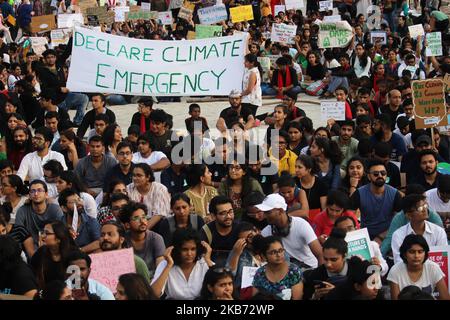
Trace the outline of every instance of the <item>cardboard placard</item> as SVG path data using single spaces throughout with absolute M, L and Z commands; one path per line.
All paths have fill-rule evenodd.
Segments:
M 329 11 L 333 10 L 333 1 L 319 1 L 319 11 Z
M 297 26 L 295 25 L 289 25 L 282 23 L 280 24 L 273 24 L 272 27 L 271 38 L 272 42 L 279 42 L 292 44 L 295 43 L 294 40 L 297 30 Z
M 133 249 L 131 248 L 118 250 L 108 251 L 89 255 L 92 261 L 90 278 L 96 280 L 109 288 L 115 294 L 119 276 L 123 274 L 136 272 Z
M 436 56 L 442 56 L 443 54 L 442 41 L 442 36 L 441 32 L 434 32 L 430 33 L 427 33 L 426 36 L 427 44 L 425 53 L 427 57 Z
M 105 24 L 109 25 L 113 23 L 114 23 L 115 13 L 114 11 L 107 11 L 107 7 L 103 6 L 101 7 L 92 7 L 87 9 L 86 12 L 86 16 L 96 16 L 99 23 L 101 24 Z M 88 17 L 88 21 L 89 23 L 89 19 Z M 93 20 L 92 17 L 91 20 Z
M 418 25 L 413 25 L 408 27 L 408 28 L 411 38 L 416 38 L 419 36 L 424 36 L 425 34 L 425 32 L 422 24 L 416 24 Z
M 128 21 L 145 20 L 158 19 L 159 15 L 160 14 L 156 11 L 137 11 L 133 12 L 127 12 L 125 15 L 125 20 Z
M 70 29 L 55 29 L 57 30 L 52 30 L 50 36 L 51 40 L 51 44 L 53 48 L 54 48 L 61 44 L 67 44 L 70 38 Z
M 97 7 L 98 5 L 96 0 L 79 0 L 77 4 L 78 8 L 80 9 L 80 13 L 81 13 L 85 16 L 86 16 L 87 10 L 88 8 Z
M 53 13 L 52 15 L 34 16 L 32 18 L 30 27 L 32 33 L 35 33 L 49 31 L 56 29 L 55 15 L 54 17 Z
M 430 250 L 428 255 L 428 259 L 438 264 L 445 276 L 444 279 L 445 279 L 445 283 L 450 293 L 450 285 L 449 270 L 450 262 L 449 264 L 450 250 L 450 246 L 433 246 L 435 247 L 430 247 Z
M 196 39 L 201 39 L 217 37 L 221 37 L 222 35 L 222 26 L 217 26 L 211 25 L 213 26 L 207 25 L 196 25 L 195 30 L 196 35 Z
M 321 112 L 321 119 L 322 121 L 326 121 L 330 119 L 333 119 L 337 121 L 341 121 L 345 120 L 345 102 L 331 101 L 321 101 L 321 106 L 320 104 Z
M 67 28 L 72 28 L 75 24 L 78 25 L 83 25 L 84 23 L 84 19 L 83 14 L 79 13 L 75 13 L 77 14 L 58 14 L 57 18 L 58 20 L 58 29 Z
M 448 73 L 446 73 L 443 78 L 443 80 L 445 87 L 445 91 L 447 94 L 450 90 L 450 74 Z
M 169 9 L 177 9 L 182 7 L 183 3 L 184 0 L 171 0 L 170 2 Z
M 230 8 L 230 14 L 232 22 L 235 23 L 245 21 L 250 21 L 254 19 L 252 6 L 250 5 L 246 5 L 244 6 L 240 6 L 232 8 Z
M 414 109 L 415 123 L 416 129 L 420 129 L 429 128 L 437 126 L 444 126 L 448 125 L 448 119 L 445 104 L 445 100 L 444 83 L 442 79 L 429 79 L 427 80 L 416 80 L 412 82 L 412 93 Z
M 319 48 L 332 48 L 339 47 L 341 48 L 347 46 L 353 38 L 352 28 L 347 21 L 340 21 L 332 23 L 322 23 L 318 25 L 320 29 L 318 39 L 318 44 Z
M 386 32 L 382 31 L 373 31 L 371 32 L 370 33 L 370 38 L 371 43 L 375 44 L 377 41 L 381 41 L 382 46 L 387 44 L 387 36 Z
M 287 10 L 292 10 L 301 9 L 305 9 L 305 5 L 304 0 L 285 0 L 286 11 Z
M 209 7 L 198 9 L 198 16 L 201 24 L 208 25 L 214 24 L 217 23 L 228 20 L 228 13 L 227 13 L 225 5 L 217 5 Z
M 195 5 L 187 4 L 185 3 L 180 9 L 179 13 L 178 14 L 178 18 L 184 19 L 187 21 L 189 21 L 193 16 Z
M 364 260 L 370 261 L 374 254 L 370 245 L 370 239 L 367 228 L 357 230 L 353 231 L 347 233 L 345 239 L 348 245 L 348 257 L 358 256 Z
M 167 11 L 163 12 L 158 12 L 158 19 L 162 25 L 171 25 L 173 22 L 172 12 L 170 11 Z

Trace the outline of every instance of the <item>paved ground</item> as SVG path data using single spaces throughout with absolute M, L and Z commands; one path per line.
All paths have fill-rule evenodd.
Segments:
M 153 108 L 160 108 L 173 115 L 174 129 L 185 132 L 185 125 L 184 121 L 188 116 L 188 107 L 195 99 L 201 108 L 201 115 L 207 119 L 213 137 L 217 137 L 219 132 L 215 130 L 215 125 L 221 111 L 230 105 L 227 101 L 202 101 L 202 99 L 188 98 L 190 99 L 182 98 L 182 102 L 172 103 L 163 103 L 155 104 Z M 308 117 L 312 118 L 315 128 L 324 124 L 320 119 L 320 101 L 316 98 L 300 94 L 296 105 L 305 111 Z M 130 124 L 132 115 L 137 111 L 137 104 L 127 104 L 129 105 L 115 106 L 108 107 L 116 113 L 117 122 L 121 127 L 124 137 Z M 274 105 L 281 101 L 274 99 L 264 99 L 262 107 L 258 109 L 258 114 L 264 113 L 273 110 Z M 267 126 L 262 124 L 259 128 L 261 132 L 258 136 L 260 142 L 263 139 Z M 68 112 L 73 120 L 75 113 L 75 109 Z M 257 132 L 256 128 L 252 131 Z M 88 110 L 92 107 L 89 105 Z

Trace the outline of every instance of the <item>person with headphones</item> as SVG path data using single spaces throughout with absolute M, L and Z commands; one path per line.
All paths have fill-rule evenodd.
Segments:
M 261 204 L 254 206 L 260 210 L 263 211 L 269 225 L 262 230 L 261 234 L 265 237 L 273 235 L 281 238 L 286 252 L 291 262 L 298 264 L 302 269 L 315 268 L 319 265 L 323 264 L 322 248 L 310 224 L 302 218 L 289 216 L 286 212 L 287 206 L 284 198 L 278 194 L 272 194 L 267 196 Z

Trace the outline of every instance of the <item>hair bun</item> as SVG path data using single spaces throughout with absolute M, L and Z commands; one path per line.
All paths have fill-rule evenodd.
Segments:
M 337 228 L 333 228 L 330 234 L 330 238 L 331 237 L 339 239 L 345 239 L 346 233 L 344 230 Z

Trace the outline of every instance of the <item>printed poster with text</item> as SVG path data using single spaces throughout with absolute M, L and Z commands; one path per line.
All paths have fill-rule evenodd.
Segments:
M 364 260 L 370 261 L 374 255 L 371 248 L 370 243 L 370 238 L 366 227 L 362 229 L 357 230 L 350 232 L 348 232 L 345 239 L 348 245 L 348 257 L 354 256 L 358 256 Z
M 430 247 L 429 257 L 429 261 L 430 260 L 438 264 L 441 269 L 445 275 L 445 282 L 450 293 L 449 264 L 449 258 L 450 246 L 436 246 L 434 247 Z

